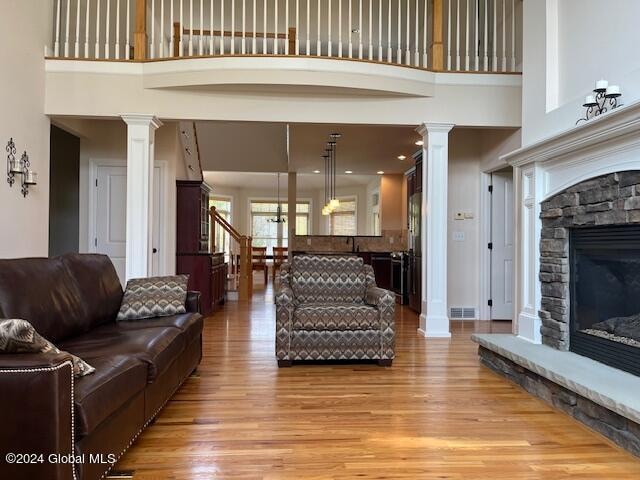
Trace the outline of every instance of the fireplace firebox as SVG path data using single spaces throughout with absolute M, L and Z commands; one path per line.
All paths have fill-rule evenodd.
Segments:
M 593 359 L 640 376 L 640 226 L 634 225 L 571 228 L 569 237 L 570 285 L 570 350 Z

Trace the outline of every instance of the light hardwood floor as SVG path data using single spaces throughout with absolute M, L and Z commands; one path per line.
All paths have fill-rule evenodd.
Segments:
M 510 325 L 486 322 L 455 323 L 452 340 L 426 340 L 417 334 L 418 317 L 406 308 L 399 308 L 396 358 L 391 369 L 371 364 L 335 365 L 303 365 L 278 370 L 274 356 L 274 308 L 270 290 L 257 290 L 252 304 L 243 305 L 230 301 L 224 309 L 206 320 L 204 335 L 204 357 L 197 376 L 190 378 L 115 468 L 135 471 L 134 480 L 165 479 L 496 479 L 640 479 L 640 461 L 487 369 L 479 365 L 475 345 L 468 338 L 473 329 L 508 331 Z

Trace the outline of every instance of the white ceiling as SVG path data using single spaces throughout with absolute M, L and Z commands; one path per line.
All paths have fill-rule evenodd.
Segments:
M 323 170 L 323 160 L 321 156 L 324 152 L 330 133 L 335 132 L 341 133 L 337 146 L 337 172 L 341 174 L 345 170 L 351 170 L 356 174 L 375 174 L 379 169 L 387 173 L 403 173 L 412 166 L 411 156 L 418 148 L 414 142 L 420 138 L 412 127 L 351 125 L 296 124 L 291 126 L 291 136 L 290 145 L 293 170 L 302 173 L 311 172 L 315 169 Z M 402 161 L 396 158 L 400 155 L 404 155 L 408 158 Z
M 268 172 L 287 171 L 286 136 L 286 124 L 276 123 L 236 122 L 210 122 L 196 122 L 197 137 L 203 171 L 225 171 Z
M 317 169 L 324 171 L 324 161 L 321 157 L 331 132 L 338 132 L 342 134 L 337 147 L 337 170 L 339 174 L 351 169 L 355 174 L 374 174 L 381 170 L 387 173 L 402 173 L 411 167 L 411 154 L 418 149 L 414 142 L 420 138 L 412 127 L 356 125 L 290 124 L 289 133 L 290 159 L 288 165 L 287 156 L 286 123 L 224 122 L 198 121 L 196 125 L 203 170 L 223 172 L 277 172 L 296 171 L 300 173 L 311 173 Z M 397 159 L 397 155 L 404 155 L 408 158 L 402 161 Z
M 205 171 L 204 176 L 205 182 L 214 188 L 250 189 L 253 190 L 266 189 L 275 191 L 277 187 L 277 176 L 275 173 L 255 172 Z M 324 188 L 324 174 L 297 174 L 297 181 L 296 190 L 301 191 L 315 190 Z M 354 174 L 352 175 L 341 175 L 336 178 L 336 183 L 337 187 L 345 187 L 362 185 L 366 185 L 379 175 L 360 175 Z M 287 174 L 280 174 L 280 189 L 284 194 L 287 190 Z

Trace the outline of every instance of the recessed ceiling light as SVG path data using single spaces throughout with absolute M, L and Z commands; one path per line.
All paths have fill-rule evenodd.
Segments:
M 351 174 L 354 173 L 350 170 L 345 170 L 345 174 Z
M 313 173 L 318 174 L 320 173 L 320 170 L 314 170 Z
M 377 174 L 381 175 L 384 174 L 384 171 L 380 171 L 382 170 L 378 171 L 377 170 Z
M 406 158 L 406 156 L 404 155 L 399 155 L 397 158 L 400 160 L 405 160 Z
M 419 146 L 423 146 L 424 145 L 424 141 L 423 140 L 419 140 L 415 142 L 415 145 Z

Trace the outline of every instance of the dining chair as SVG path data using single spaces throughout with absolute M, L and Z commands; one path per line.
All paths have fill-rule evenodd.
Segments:
M 279 271 L 282 264 L 287 261 L 288 257 L 288 247 L 277 247 L 273 246 L 273 266 L 272 277 L 275 282 L 276 272 Z
M 266 286 L 268 279 L 268 266 L 266 262 L 267 255 L 266 254 L 267 247 L 260 247 L 252 246 L 252 272 L 258 270 L 262 270 L 264 273 L 264 282 Z

